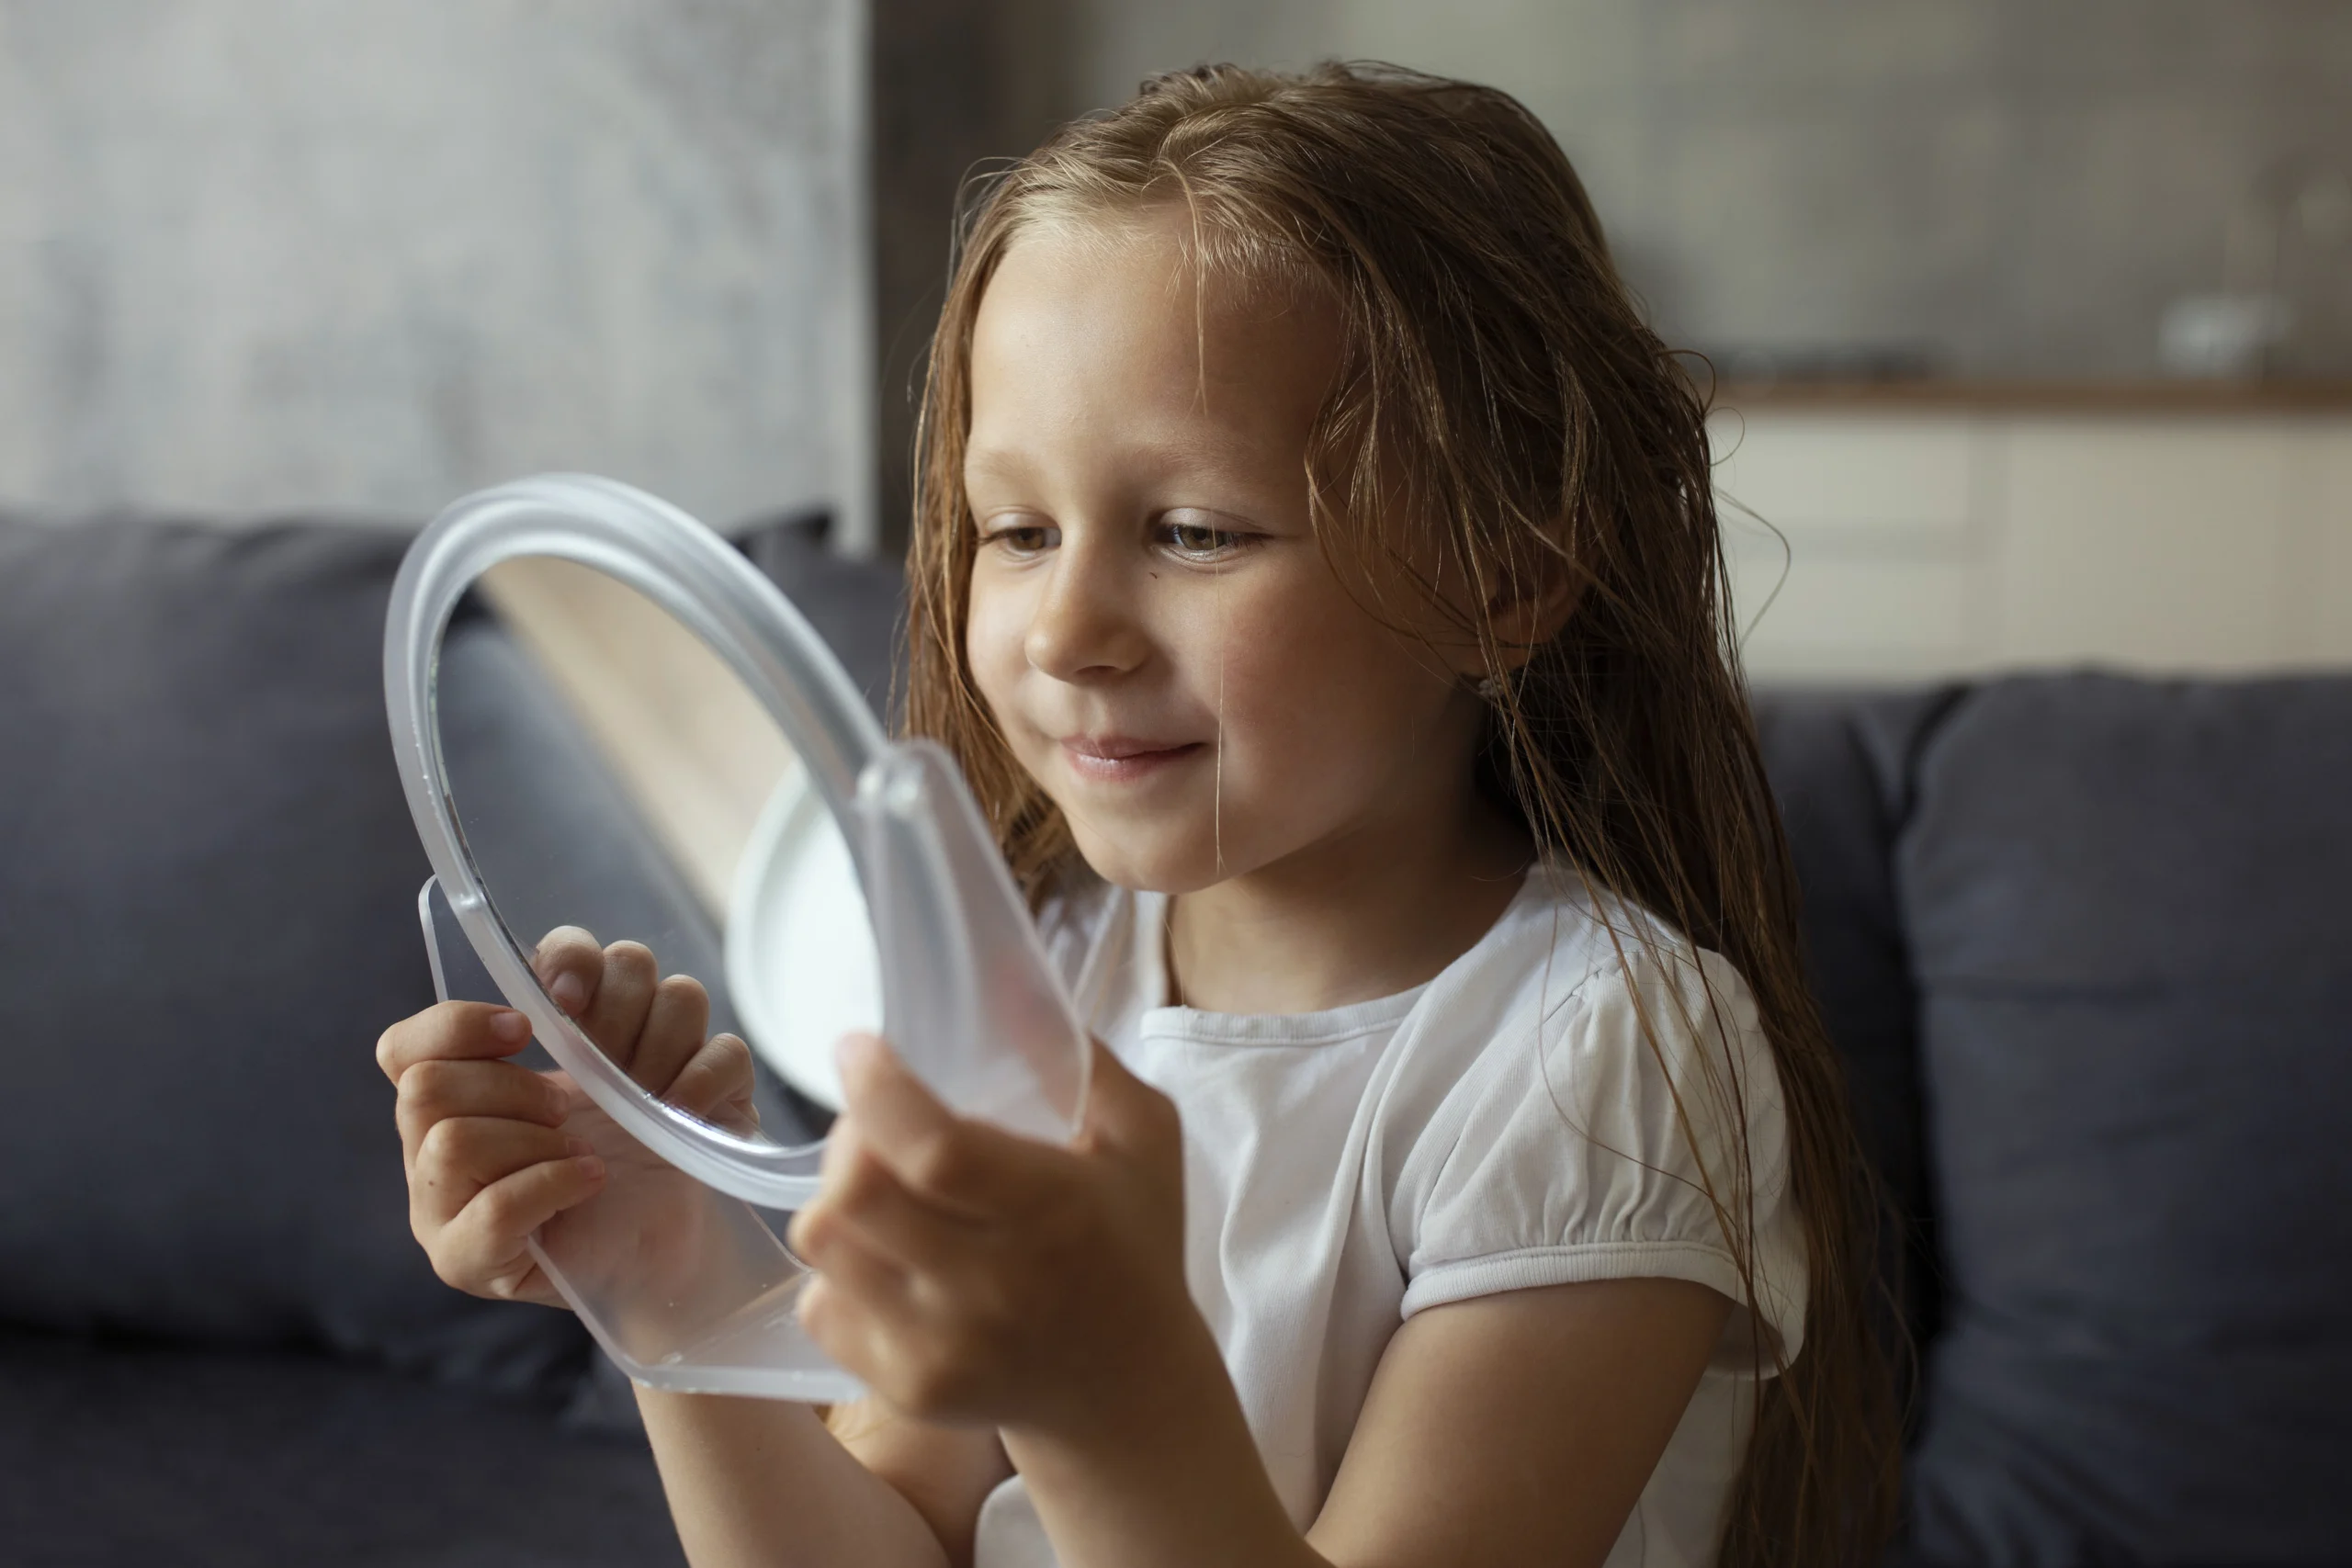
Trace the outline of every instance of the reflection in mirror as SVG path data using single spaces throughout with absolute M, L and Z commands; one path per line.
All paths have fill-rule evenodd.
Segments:
M 492 568 L 453 619 L 439 651 L 435 708 L 453 812 L 495 913 L 547 982 L 560 962 L 605 977 L 582 1022 L 597 1047 L 651 1092 L 737 1134 L 791 1146 L 819 1136 L 838 1095 L 831 1047 L 843 1031 L 879 1027 L 879 986 L 871 931 L 846 845 L 781 728 L 725 662 L 652 600 L 598 570 L 559 558 L 531 556 Z M 653 974 L 692 976 L 707 998 L 707 1017 L 688 986 L 653 987 Z

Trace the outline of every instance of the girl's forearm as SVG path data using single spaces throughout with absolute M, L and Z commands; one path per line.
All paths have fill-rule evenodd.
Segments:
M 1194 1568 L 1212 1562 L 1225 1568 L 1329 1568 L 1289 1520 L 1269 1479 L 1226 1369 L 1206 1326 L 1192 1315 L 1190 1331 L 1148 1371 L 1102 1400 L 1079 1423 L 1001 1431 L 1006 1450 L 1021 1473 L 1064 1568 Z
M 656 1392 L 640 1387 L 637 1396 L 683 1545 L 694 1568 L 794 1568 L 805 1562 L 841 1568 L 947 1568 L 948 1560 L 937 1536 L 908 1499 L 842 1448 L 808 1406 L 772 1400 Z

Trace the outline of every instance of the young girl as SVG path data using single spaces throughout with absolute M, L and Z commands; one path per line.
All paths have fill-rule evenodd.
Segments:
M 1501 93 L 1385 69 L 1325 67 L 1299 77 L 1217 67 L 1156 80 L 1121 111 L 1076 123 L 997 181 L 968 225 L 931 359 L 914 556 L 910 725 L 957 754 L 1102 1041 L 1083 1134 L 1055 1148 L 949 1115 L 876 1039 L 844 1043 L 845 1111 L 791 1243 L 819 1272 L 800 1308 L 809 1333 L 874 1392 L 825 1419 L 790 1404 L 639 1393 L 687 1552 L 697 1564 L 1313 1565 L 1852 1563 L 1877 1546 L 1892 1474 L 1883 1378 L 1865 1324 L 1862 1192 L 1834 1063 L 1799 977 L 1791 875 L 1735 669 L 1700 400 L 1627 299 L 1577 178 L 1541 126 Z M 448 1003 L 388 1032 L 419 1235 L 446 1280 L 481 1293 L 550 1299 L 522 1242 L 602 1179 L 594 1158 L 568 1156 L 548 1086 L 507 1062 L 528 1027 L 503 1010 Z M 690 981 L 657 981 L 642 951 L 569 934 L 540 953 L 551 993 L 610 1047 L 668 1062 L 695 1057 L 703 1021 Z

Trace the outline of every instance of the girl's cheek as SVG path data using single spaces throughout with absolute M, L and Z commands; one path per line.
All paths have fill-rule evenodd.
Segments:
M 1008 718 L 1007 706 L 1025 663 L 1022 647 L 1027 624 L 1014 595 L 1003 590 L 984 591 L 980 578 L 975 577 L 967 615 L 965 655 L 981 695 L 1001 724 Z
M 1351 600 L 1338 606 L 1304 594 L 1287 603 L 1269 603 L 1235 616 L 1222 648 L 1223 719 L 1235 757 L 1247 756 L 1271 774 L 1264 783 L 1283 788 L 1346 793 L 1379 773 L 1396 747 L 1410 744 L 1446 697 L 1446 682 Z
M 1227 750 L 1227 788 L 1297 788 L 1348 727 L 1344 716 L 1354 705 L 1354 679 L 1343 656 L 1295 618 L 1278 615 L 1238 623 L 1211 654 L 1197 684 L 1204 708 L 1215 713 Z
M 1362 612 L 1350 604 L 1341 614 L 1320 594 L 1293 591 L 1236 595 L 1219 617 L 1203 662 L 1210 687 L 1222 683 L 1229 714 L 1283 716 L 1295 725 L 1339 702 L 1344 706 L 1364 683 L 1378 679 L 1378 665 L 1366 665 Z

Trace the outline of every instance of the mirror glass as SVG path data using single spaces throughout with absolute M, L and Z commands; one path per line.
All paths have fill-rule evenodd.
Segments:
M 870 923 L 846 842 L 780 727 L 721 659 L 653 600 L 602 571 L 555 557 L 521 557 L 486 571 L 454 615 L 441 644 L 433 696 L 451 808 L 493 910 L 526 960 L 555 942 L 642 944 L 659 976 L 691 976 L 707 994 L 707 1018 L 683 1020 L 672 997 L 631 1034 L 632 1006 L 592 1006 L 583 1032 L 640 1086 L 740 1137 L 794 1147 L 820 1137 L 840 1099 L 831 1046 L 843 1032 L 880 1027 L 878 968 Z M 729 1070 L 726 1095 L 714 1102 L 684 1069 L 714 1036 L 732 1034 L 750 1045 L 750 1073 Z M 723 1066 L 733 1048 L 723 1042 L 700 1060 Z

